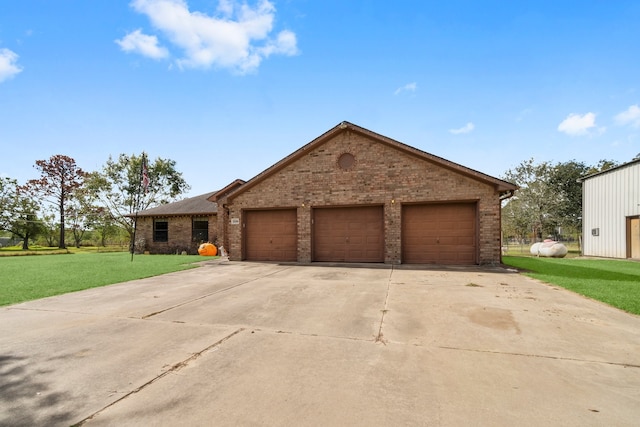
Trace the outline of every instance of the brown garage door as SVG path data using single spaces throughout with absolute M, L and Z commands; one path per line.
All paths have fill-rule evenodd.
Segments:
M 451 203 L 446 204 L 404 205 L 402 212 L 402 257 L 403 263 L 436 264 L 476 264 L 476 203 Z
M 313 235 L 314 239 L 314 261 L 342 262 L 384 262 L 384 233 L 383 210 L 382 206 L 371 206 L 369 207 L 332 208 L 324 208 L 314 209 Z
M 255 261 L 297 261 L 297 218 L 295 209 L 278 210 L 260 210 L 244 212 L 244 229 L 245 259 Z

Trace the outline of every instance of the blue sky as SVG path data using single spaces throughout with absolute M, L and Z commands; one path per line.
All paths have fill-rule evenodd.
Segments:
M 248 0 L 244 3 L 233 0 L 23 0 L 0 2 L 0 174 L 23 182 L 36 176 L 33 162 L 61 153 L 72 157 L 87 171 L 100 169 L 110 155 L 146 152 L 152 157 L 172 158 L 192 188 L 189 197 L 219 189 L 237 178 L 248 180 L 283 157 L 345 120 L 428 152 L 497 177 L 524 160 L 562 162 L 574 159 L 591 165 L 604 158 L 626 163 L 640 152 L 640 1 L 442 1 Z

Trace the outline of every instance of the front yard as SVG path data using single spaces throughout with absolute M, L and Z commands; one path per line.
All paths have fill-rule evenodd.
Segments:
M 12 304 L 101 286 L 163 274 L 195 267 L 195 262 L 207 260 L 206 257 L 182 255 L 135 255 L 132 262 L 129 252 L 113 252 L 111 253 L 73 253 L 46 255 L 0 257 L 0 306 Z
M 526 275 L 544 282 L 560 286 L 593 299 L 598 300 L 631 313 L 640 315 L 640 263 L 635 261 L 576 258 L 565 258 L 561 259 L 534 257 L 503 256 L 503 263 L 516 268 Z

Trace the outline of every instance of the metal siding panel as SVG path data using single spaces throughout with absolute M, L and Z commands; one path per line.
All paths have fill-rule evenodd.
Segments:
M 640 165 L 635 165 L 635 167 L 629 168 L 629 174 L 627 182 L 629 183 L 629 188 L 627 197 L 628 203 L 626 213 L 625 211 L 626 216 L 633 216 L 640 215 Z
M 640 215 L 640 164 L 636 163 L 615 171 L 594 177 L 583 182 L 584 190 L 584 209 L 583 213 L 584 241 L 584 251 L 585 255 L 619 258 L 626 258 L 626 217 Z M 590 236 L 593 228 L 600 228 L 600 237 Z
M 603 208 L 604 212 L 603 219 L 606 228 L 605 243 L 603 250 L 604 256 L 609 257 L 617 257 L 619 241 L 618 234 L 621 196 L 620 188 L 618 184 L 620 179 L 620 173 L 613 173 L 605 175 L 606 193 L 606 197 L 603 204 Z

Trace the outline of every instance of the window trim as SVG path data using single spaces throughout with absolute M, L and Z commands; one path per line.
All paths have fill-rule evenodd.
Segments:
M 169 240 L 169 222 L 167 218 L 154 218 L 153 227 L 153 241 L 159 243 L 167 243 Z M 167 228 L 162 229 L 158 229 L 157 225 L 160 223 L 165 223 Z
M 192 234 L 191 238 L 193 242 L 203 243 L 209 241 L 209 217 L 192 217 Z M 195 223 L 197 222 L 206 223 L 206 228 L 201 228 L 195 229 Z M 197 236 L 196 231 L 204 232 L 204 236 L 198 235 Z M 203 238 L 200 237 L 205 237 Z

